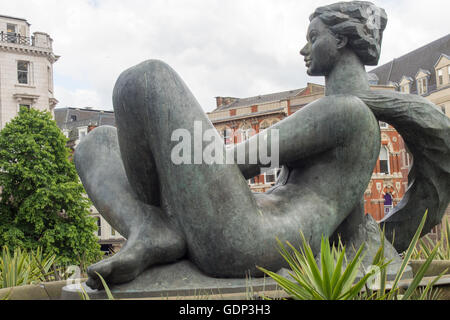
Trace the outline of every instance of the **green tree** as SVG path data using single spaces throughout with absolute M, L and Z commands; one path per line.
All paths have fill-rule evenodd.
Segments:
M 10 249 L 18 248 L 35 249 L 39 246 L 43 247 L 45 253 L 55 253 L 64 264 L 78 264 L 82 258 L 85 263 L 94 262 L 101 257 L 100 247 L 94 234 L 97 227 L 93 218 L 89 216 L 90 201 L 85 195 L 85 191 L 79 180 L 74 164 L 68 160 L 69 152 L 66 146 L 66 139 L 49 113 L 25 108 L 21 108 L 17 117 L 8 123 L 0 133 L 0 245 L 7 245 Z

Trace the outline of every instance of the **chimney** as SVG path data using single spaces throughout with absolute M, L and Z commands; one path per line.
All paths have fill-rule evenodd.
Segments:
M 216 103 L 217 107 L 219 107 L 223 105 L 223 98 L 218 96 L 219 97 L 215 97 L 216 99 Z

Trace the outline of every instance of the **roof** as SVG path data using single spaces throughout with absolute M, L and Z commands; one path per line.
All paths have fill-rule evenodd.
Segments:
M 115 126 L 115 118 L 114 111 L 93 109 L 89 108 L 79 108 L 67 107 L 65 108 L 55 108 L 54 111 L 55 116 L 55 120 L 58 126 L 61 130 L 65 129 L 70 130 L 74 128 L 92 125 L 96 126 L 107 125 Z M 74 121 L 73 116 L 76 117 Z
M 420 69 L 426 70 L 431 73 L 428 79 L 428 85 L 429 91 L 436 88 L 436 79 L 434 66 L 443 53 L 445 55 L 450 55 L 450 34 L 447 35 L 408 53 L 387 63 L 373 69 L 368 72 L 378 75 L 379 80 L 378 84 L 385 85 L 389 83 L 389 81 L 399 83 L 403 76 L 410 77 L 414 79 L 417 73 Z M 411 93 L 412 93 L 417 91 L 415 81 L 413 81 L 411 88 Z
M 31 24 L 29 23 L 28 23 L 26 19 L 22 18 L 9 16 L 5 15 L 0 15 L 0 18 L 5 18 L 17 20 L 23 21 L 25 22 L 29 25 Z
M 236 98 L 236 101 L 226 105 L 223 105 L 215 109 L 213 112 L 225 110 L 232 108 L 247 106 L 258 105 L 263 103 L 267 103 L 279 101 L 288 99 L 296 96 L 303 92 L 307 88 L 300 88 L 302 89 L 297 89 L 274 93 L 244 98 Z

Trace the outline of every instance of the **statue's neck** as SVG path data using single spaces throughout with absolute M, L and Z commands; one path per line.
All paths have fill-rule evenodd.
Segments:
M 335 64 L 335 66 L 327 76 L 325 76 L 325 95 L 348 94 L 357 91 L 362 91 L 370 89 L 364 65 L 353 51 L 346 49 L 346 52 L 343 53 Z

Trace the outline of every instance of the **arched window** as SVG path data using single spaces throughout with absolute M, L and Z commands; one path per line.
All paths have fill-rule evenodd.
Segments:
M 380 173 L 384 174 L 388 174 L 390 173 L 389 162 L 389 152 L 387 148 L 388 147 L 382 146 L 380 149 L 379 161 L 380 163 Z
M 259 130 L 262 131 L 268 128 L 269 126 L 270 128 L 270 124 L 267 120 L 263 120 L 260 124 L 259 126 Z
M 385 215 L 389 214 L 392 210 L 393 208 L 393 204 L 392 197 L 390 193 L 386 193 L 384 196 L 384 213 Z
M 241 142 L 246 140 L 250 138 L 253 134 L 253 130 L 250 124 L 245 124 L 238 130 L 240 130 L 241 138 Z

